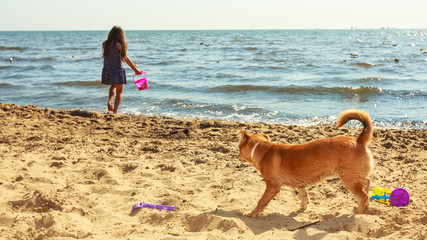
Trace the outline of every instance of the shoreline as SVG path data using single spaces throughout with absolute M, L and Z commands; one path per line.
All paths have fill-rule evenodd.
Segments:
M 0 178 L 0 235 L 6 239 L 67 238 L 109 239 L 113 238 L 148 239 L 251 239 L 255 238 L 264 239 L 278 238 L 285 239 L 320 239 L 326 237 L 337 239 L 375 238 L 386 239 L 404 238 L 423 239 L 427 236 L 427 211 L 423 204 L 427 196 L 427 129 L 374 129 L 374 137 L 369 147 L 374 155 L 374 168 L 371 174 L 371 187 L 405 188 L 412 198 L 409 206 L 398 208 L 371 201 L 364 215 L 353 215 L 356 201 L 337 178 L 328 179 L 307 188 L 310 199 L 307 211 L 297 214 L 293 212 L 298 209 L 299 201 L 293 190 L 284 186 L 278 195 L 258 218 L 249 218 L 243 215 L 255 206 L 264 189 L 264 183 L 260 175 L 253 166 L 238 159 L 237 134 L 239 130 L 266 133 L 275 143 L 299 144 L 318 139 L 339 135 L 357 136 L 362 129 L 343 126 L 337 130 L 333 125 L 318 125 L 310 127 L 276 124 L 231 122 L 223 120 L 181 119 L 122 114 L 117 115 L 73 110 L 59 110 L 0 103 L 0 158 L 4 173 Z M 130 216 L 132 205 L 140 202 L 176 206 L 180 209 L 172 212 L 144 208 Z
M 143 116 L 149 118 L 161 118 L 176 119 L 191 121 L 195 120 L 200 121 L 206 120 L 207 121 L 215 121 L 248 124 L 260 124 L 273 125 L 294 126 L 308 128 L 319 126 L 331 125 L 335 126 L 337 118 L 341 111 L 337 110 L 336 114 L 322 117 L 314 116 L 307 119 L 302 118 L 290 120 L 290 119 L 284 122 L 259 121 L 257 120 L 249 121 L 251 120 L 243 120 L 225 119 L 212 117 L 196 116 L 189 116 L 185 117 L 168 114 L 152 114 L 154 113 L 147 114 L 130 111 L 130 112 L 119 113 L 118 115 L 135 116 L 133 117 Z M 424 121 L 412 121 L 408 120 L 397 122 L 377 121 L 372 118 L 373 128 L 381 130 L 385 130 L 389 129 L 394 130 L 427 130 L 426 120 Z M 106 110 L 104 111 L 97 109 L 65 108 L 60 108 L 44 107 L 28 104 L 22 105 L 14 103 L 0 103 L 0 104 L 23 107 L 24 106 L 28 106 L 43 109 L 47 109 L 59 111 L 78 112 L 90 114 L 113 115 L 112 112 Z M 345 126 L 352 128 L 359 128 L 362 126 L 357 122 L 349 121 Z M 312 119 L 316 119 L 316 121 L 312 121 Z

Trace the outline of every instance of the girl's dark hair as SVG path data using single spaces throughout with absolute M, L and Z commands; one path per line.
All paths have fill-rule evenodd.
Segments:
M 121 50 L 120 54 L 121 56 L 121 60 L 122 60 L 126 57 L 127 53 L 127 47 L 125 35 L 123 29 L 119 26 L 114 26 L 110 31 L 107 39 L 103 44 L 103 58 L 107 57 L 110 51 L 110 47 L 112 46 L 112 42 L 117 42 L 121 44 Z

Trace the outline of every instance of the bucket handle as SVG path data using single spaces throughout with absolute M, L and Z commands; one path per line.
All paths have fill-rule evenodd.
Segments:
M 140 75 L 144 74 L 148 79 L 148 76 L 144 71 L 140 71 L 143 73 Z M 137 76 L 136 72 L 133 76 L 133 80 L 135 83 L 135 76 Z

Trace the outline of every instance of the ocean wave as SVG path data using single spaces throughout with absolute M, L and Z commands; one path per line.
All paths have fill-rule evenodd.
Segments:
M 16 87 L 10 84 L 4 83 L 0 83 L 0 89 L 4 89 L 13 88 Z
M 97 50 L 101 48 L 93 47 L 72 47 L 71 50 Z
M 363 86 L 361 87 L 337 87 L 328 89 L 329 92 L 332 93 L 337 93 L 343 95 L 351 94 L 352 95 L 371 95 L 382 94 L 386 92 L 385 90 L 379 87 Z
M 270 87 L 263 86 L 245 85 L 222 85 L 224 86 L 220 86 L 214 87 L 209 89 L 209 92 L 232 93 L 235 92 L 240 92 L 259 91 L 267 91 L 272 88 Z
M 45 65 L 41 67 L 41 70 L 54 70 L 55 68 L 53 66 L 49 65 Z
M 27 66 L 16 66 L 16 71 L 24 72 L 28 71 L 41 70 L 52 70 L 56 69 L 52 66 L 50 65 L 46 65 L 38 66 L 31 65 Z
M 266 121 L 266 123 L 273 123 L 288 124 L 304 126 L 310 127 L 311 126 L 330 124 L 335 125 L 337 120 L 337 116 L 333 115 L 329 116 L 318 116 L 306 118 L 280 117 L 278 120 Z M 381 128 L 390 129 L 388 128 L 397 129 L 425 129 L 427 125 L 427 121 L 386 121 L 381 120 L 377 121 L 378 120 L 373 119 L 373 124 L 375 128 Z M 351 121 L 346 124 L 348 126 L 360 128 L 362 123 L 354 121 Z
M 65 50 L 70 51 L 68 50 L 77 51 L 92 51 L 97 50 L 101 51 L 101 44 L 99 48 L 95 47 L 61 47 L 63 46 L 59 47 L 59 46 L 55 48 L 51 49 L 54 50 Z M 49 50 L 48 48 L 47 50 Z
M 24 67 L 20 67 L 18 68 L 23 70 L 21 71 L 32 71 L 37 69 L 37 67 L 35 66 L 26 66 Z
M 14 61 L 17 62 L 34 62 L 49 61 L 53 61 L 56 60 L 52 57 L 48 57 L 34 58 L 28 58 L 18 57 L 14 57 Z
M 252 60 L 256 62 L 262 62 L 267 61 L 265 59 L 257 58 L 253 58 Z
M 390 129 L 388 128 L 399 129 L 426 129 L 427 125 L 427 121 L 425 120 L 423 121 L 384 121 L 374 122 L 374 127 L 381 128 Z
M 236 42 L 239 42 L 248 40 L 248 39 L 243 37 L 241 38 L 234 38 L 235 43 Z
M 11 50 L 22 51 L 28 49 L 25 47 L 10 47 L 0 46 L 0 51 L 3 50 Z
M 185 118 L 193 118 L 214 119 L 233 121 L 256 122 L 263 122 L 271 124 L 283 124 L 305 126 L 311 126 L 329 124 L 335 125 L 337 120 L 337 115 L 323 116 L 302 117 L 292 112 L 283 112 L 275 110 L 270 110 L 267 108 L 234 104 L 221 104 L 203 103 L 191 102 L 183 100 L 169 99 L 168 100 L 154 101 L 155 106 L 144 112 L 149 115 Z M 410 120 L 396 121 L 373 119 L 373 125 L 377 128 L 415 129 L 425 129 L 427 125 L 427 121 L 414 121 Z M 359 122 L 351 121 L 346 125 L 354 127 L 361 127 Z M 135 114 L 141 110 L 135 110 Z
M 96 80 L 98 81 L 77 81 L 61 82 L 53 83 L 53 85 L 60 86 L 100 86 L 101 83 L 100 80 Z
M 360 81 L 365 82 L 378 82 L 383 80 L 382 78 L 378 77 L 363 77 L 365 78 L 361 78 Z
M 209 91 L 216 92 L 228 93 L 239 92 L 244 92 L 259 91 L 270 92 L 282 94 L 301 94 L 324 95 L 338 94 L 341 95 L 367 95 L 382 94 L 386 91 L 384 89 L 377 87 L 364 86 L 358 87 L 334 87 L 330 88 L 319 86 L 314 87 L 296 86 L 279 87 L 269 86 L 243 85 L 224 85 L 215 87 L 209 89 Z
M 2 78 L 4 79 L 22 79 L 28 76 L 27 74 L 9 74 L 11 75 L 7 75 Z
M 415 90 L 413 91 L 401 91 L 401 95 L 407 97 L 419 96 L 420 97 L 427 97 L 427 93 L 421 90 Z
M 241 78 L 241 76 L 240 75 L 232 74 L 223 73 L 219 73 L 215 75 L 215 78 L 222 79 L 230 79 Z
M 242 106 L 235 104 L 217 104 L 194 102 L 186 100 L 170 99 L 154 102 L 154 108 L 151 109 L 156 111 L 160 110 L 165 116 L 173 117 L 196 118 L 200 117 L 210 119 L 236 120 L 255 121 L 262 121 L 263 116 L 267 116 L 272 117 L 276 115 L 277 111 L 272 112 L 264 108 L 249 106 Z
M 160 61 L 162 62 L 153 62 L 149 64 L 151 65 L 167 65 L 171 63 L 164 61 Z
M 246 47 L 242 49 L 250 51 L 255 51 L 259 49 L 255 47 Z
M 51 57 L 44 57 L 42 58 L 31 59 L 29 60 L 33 62 L 46 61 L 52 61 L 55 59 Z
M 366 68 L 370 68 L 374 66 L 374 64 L 362 62 L 357 62 L 359 63 L 350 63 L 350 65 L 362 67 Z

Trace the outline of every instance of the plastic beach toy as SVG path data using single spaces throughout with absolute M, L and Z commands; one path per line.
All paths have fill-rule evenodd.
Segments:
M 149 88 L 148 81 L 148 76 L 145 72 L 141 72 L 147 77 L 143 78 L 140 79 L 136 80 L 135 81 L 135 76 L 138 74 L 134 74 L 133 79 L 134 82 L 137 86 L 139 90 L 143 90 Z
M 392 191 L 392 190 L 384 188 L 378 187 L 377 187 L 373 189 L 372 195 L 372 199 L 379 202 L 384 203 L 388 205 L 390 204 L 389 198 Z
M 405 206 L 409 204 L 409 195 L 407 191 L 405 189 L 401 188 L 394 189 L 390 196 L 390 204 L 395 206 L 398 207 Z
M 373 189 L 372 198 L 373 200 L 390 205 L 394 206 L 399 207 L 405 206 L 409 204 L 409 195 L 407 191 L 405 189 L 401 188 L 394 189 L 393 191 L 389 189 L 378 187 Z
M 179 208 L 177 207 L 161 205 L 145 203 L 140 202 L 142 203 L 138 203 L 133 206 L 131 213 L 136 209 L 141 208 L 149 208 L 163 210 L 173 211 L 174 210 Z

